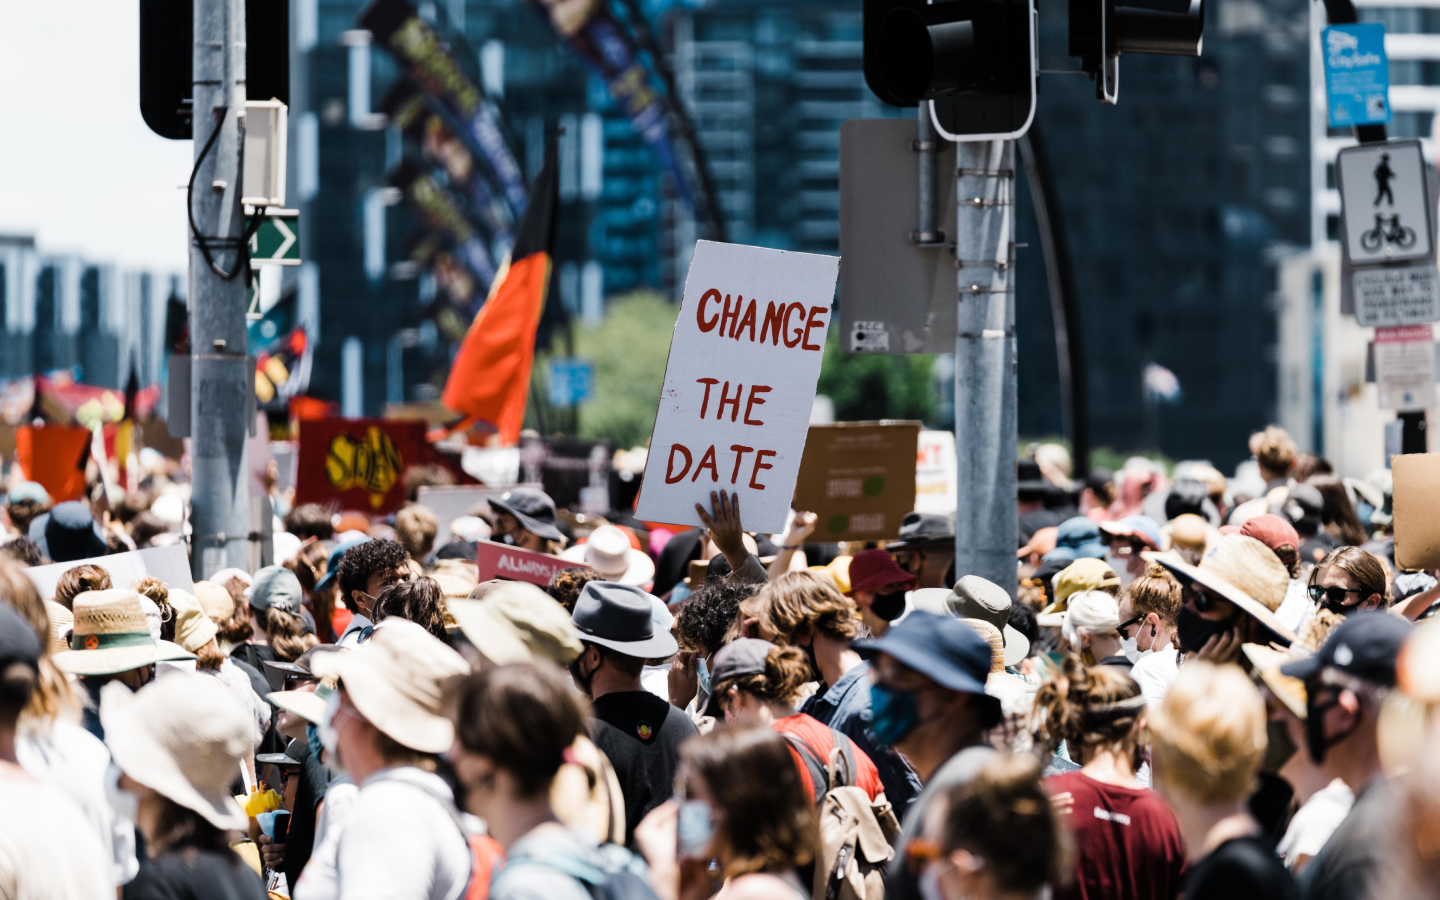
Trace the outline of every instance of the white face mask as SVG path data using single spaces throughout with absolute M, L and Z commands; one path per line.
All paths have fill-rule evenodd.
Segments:
M 1130 570 L 1130 565 L 1140 557 L 1131 555 L 1117 556 L 1112 552 L 1108 552 L 1105 561 L 1117 575 L 1122 588 L 1126 587 L 1135 580 L 1136 574 Z
M 127 825 L 134 822 L 138 814 L 138 797 L 129 791 L 121 788 L 118 783 L 122 770 L 112 762 L 108 767 L 105 779 L 105 786 L 106 796 L 118 819 Z
M 339 710 L 340 693 L 336 691 L 327 698 L 325 709 L 320 722 L 317 727 L 322 745 L 326 751 L 328 760 L 333 761 L 338 761 L 338 732 L 333 724 L 334 717 Z
M 1143 651 L 1138 650 L 1136 638 L 1123 638 L 1121 643 L 1123 652 L 1127 659 L 1133 664 L 1152 654 L 1154 650 L 1150 649 Z

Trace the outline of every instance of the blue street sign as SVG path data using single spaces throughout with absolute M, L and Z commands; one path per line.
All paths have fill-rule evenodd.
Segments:
M 594 371 L 592 361 L 572 358 L 553 358 L 549 364 L 549 381 L 548 398 L 551 408 L 572 408 L 581 404 L 590 398 L 594 390 Z
M 1384 25 L 1379 23 L 1334 25 L 1322 31 L 1322 54 L 1325 76 L 1329 122 L 1331 128 L 1388 123 L 1392 117 L 1388 96 L 1389 75 L 1384 43 Z

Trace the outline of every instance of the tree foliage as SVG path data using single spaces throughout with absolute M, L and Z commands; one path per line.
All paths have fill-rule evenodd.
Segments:
M 834 404 L 836 421 L 865 421 L 885 419 L 930 420 L 937 400 L 931 376 L 933 355 L 914 355 L 848 354 L 843 351 L 833 329 L 826 342 L 817 392 L 830 397 Z

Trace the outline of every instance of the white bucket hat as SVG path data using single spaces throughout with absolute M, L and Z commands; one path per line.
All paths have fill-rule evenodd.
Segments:
M 72 610 L 74 620 L 69 649 L 54 655 L 54 663 L 67 674 L 81 676 L 108 675 L 132 670 L 162 661 L 195 658 L 193 654 L 174 643 L 155 640 L 148 625 L 139 594 L 128 587 L 82 593 L 74 598 Z
M 645 553 L 632 547 L 627 533 L 615 525 L 605 524 L 593 531 L 586 542 L 567 549 L 560 554 L 561 559 L 582 563 L 599 573 L 604 580 L 639 587 L 654 579 L 656 565 Z
M 470 672 L 464 658 L 416 623 L 392 617 L 377 625 L 370 639 L 349 653 L 328 653 L 314 658 L 311 672 L 320 677 L 336 675 L 358 711 L 374 726 L 401 745 L 426 753 L 441 753 L 453 746 L 453 724 L 443 713 L 443 692 L 447 680 Z
M 117 766 L 133 779 L 181 806 L 193 810 L 221 830 L 244 829 L 248 819 L 229 792 L 243 756 L 251 747 L 255 723 L 218 679 L 202 675 L 180 672 L 153 681 L 134 693 L 118 681 L 107 684 L 101 691 L 100 719 L 105 732 L 105 741 Z

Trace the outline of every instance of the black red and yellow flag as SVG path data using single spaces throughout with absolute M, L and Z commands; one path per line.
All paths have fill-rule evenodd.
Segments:
M 472 323 L 453 362 L 442 397 L 445 406 L 473 420 L 485 420 L 497 428 L 502 445 L 517 444 L 524 417 L 534 356 L 536 331 L 545 305 L 551 275 L 557 200 L 556 150 L 553 141 L 540 174 L 534 183 L 509 257 L 497 274 L 488 297 Z

